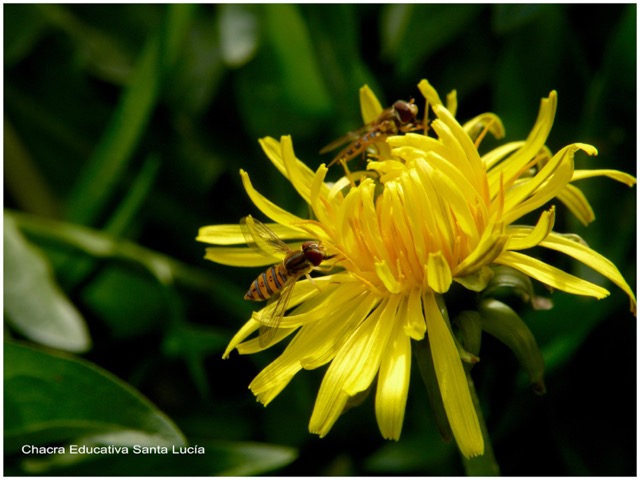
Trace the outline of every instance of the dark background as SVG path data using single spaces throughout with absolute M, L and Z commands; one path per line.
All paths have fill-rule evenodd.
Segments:
M 488 110 L 502 118 L 509 141 L 524 139 L 535 121 L 540 98 L 557 89 L 560 103 L 548 145 L 553 151 L 573 142 L 591 143 L 599 149 L 598 157 L 576 156 L 576 168 L 612 168 L 636 174 L 636 5 L 4 5 L 5 213 L 50 264 L 57 283 L 82 316 L 90 332 L 93 347 L 78 355 L 131 385 L 168 416 L 191 444 L 206 445 L 208 454 L 185 462 L 176 456 L 94 457 L 65 466 L 41 457 L 38 463 L 5 446 L 5 474 L 115 474 L 448 475 L 464 473 L 455 446 L 441 443 L 418 374 L 413 377 L 401 441 L 384 442 L 378 432 L 371 398 L 343 416 L 324 440 L 308 433 L 307 426 L 323 371 L 301 372 L 267 409 L 256 403 L 246 385 L 278 352 L 220 360 L 224 347 L 252 310 L 241 297 L 258 270 L 223 267 L 203 260 L 205 246 L 194 241 L 199 226 L 237 222 L 242 215 L 258 213 L 242 189 L 238 169 L 247 169 L 256 188 L 284 208 L 303 214 L 306 208 L 261 152 L 257 138 L 292 134 L 297 155 L 313 168 L 331 158 L 316 153 L 323 145 L 361 124 L 357 90 L 367 82 L 384 104 L 420 95 L 415 85 L 424 77 L 444 95 L 457 88 L 461 122 Z M 600 301 L 554 293 L 555 309 L 525 316 L 545 355 L 547 396 L 533 396 L 510 350 L 485 336 L 480 361 L 473 373 L 500 467 L 505 475 L 636 475 L 636 323 L 623 292 L 576 263 L 557 255 L 554 265 L 605 286 L 612 296 Z M 577 233 L 618 266 L 634 291 L 636 270 L 636 192 L 605 177 L 579 182 L 596 212 L 597 220 L 586 229 L 559 207 L 556 231 Z M 32 419 L 25 415 L 18 424 L 5 407 L 5 441 L 13 444 Z M 12 318 L 4 340 L 37 344 L 16 326 L 29 319 Z M 67 431 L 50 436 L 36 429 L 32 444 L 63 443 L 76 438 Z M 5 301 L 49 306 L 36 289 L 17 299 L 6 296 Z M 5 382 L 5 405 L 24 401 L 13 385 Z M 174 268 L 171 280 L 162 276 L 151 264 Z M 98 239 L 108 239 L 113 249 L 97 250 Z M 49 402 L 63 405 L 69 390 Z M 5 371 L 14 358 L 5 350 Z M 5 286 L 14 278 L 5 267 Z M 85 418 L 98 420 L 88 407 Z

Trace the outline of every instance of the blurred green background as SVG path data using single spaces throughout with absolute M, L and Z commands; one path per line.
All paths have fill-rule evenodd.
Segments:
M 236 222 L 245 214 L 259 215 L 241 187 L 238 169 L 246 169 L 258 189 L 284 208 L 303 214 L 306 207 L 261 153 L 257 138 L 292 134 L 297 155 L 313 168 L 331 158 L 317 153 L 328 142 L 361 124 L 357 89 L 367 82 L 384 103 L 420 96 L 415 84 L 426 77 L 443 95 L 457 88 L 461 121 L 488 110 L 497 113 L 505 124 L 508 140 L 522 139 L 533 125 L 540 99 L 556 88 L 560 105 L 548 145 L 555 150 L 578 140 L 598 147 L 599 157 L 577 156 L 577 168 L 614 168 L 636 174 L 636 5 L 4 5 L 4 138 L 5 474 L 109 475 L 447 475 L 464 473 L 455 446 L 441 443 L 418 374 L 413 377 L 401 441 L 382 441 L 375 422 L 372 398 L 344 415 L 324 440 L 308 433 L 307 426 L 323 371 L 302 372 L 266 410 L 246 388 L 254 376 L 277 355 L 278 348 L 257 355 L 220 360 L 224 347 L 252 310 L 241 297 L 259 270 L 223 267 L 203 260 L 205 246 L 194 241 L 199 226 Z M 526 316 L 547 362 L 547 396 L 533 396 L 510 350 L 486 335 L 474 375 L 498 461 L 504 475 L 636 475 L 636 325 L 624 294 L 589 270 L 558 256 L 554 264 L 610 288 L 612 295 L 601 302 L 555 293 L 555 309 Z M 556 231 L 577 233 L 616 264 L 635 290 L 636 267 L 636 191 L 603 178 L 580 182 L 598 217 L 587 229 L 559 209 Z M 207 450 L 201 455 L 38 456 L 21 454 L 21 446 L 70 444 L 198 444 Z

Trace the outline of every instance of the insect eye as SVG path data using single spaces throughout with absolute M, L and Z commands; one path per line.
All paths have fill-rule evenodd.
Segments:
M 393 107 L 397 113 L 399 118 L 402 123 L 407 123 L 413 120 L 417 114 L 417 108 L 414 104 L 399 100 L 394 103 Z
M 313 266 L 317 266 L 321 264 L 324 259 L 324 254 L 321 250 L 317 242 L 309 241 L 303 244 L 302 247 L 303 253 L 305 257 Z
M 305 257 L 309 262 L 315 266 L 319 266 L 322 262 L 324 259 L 324 255 L 321 251 L 317 250 L 308 250 L 306 251 L 305 252 Z

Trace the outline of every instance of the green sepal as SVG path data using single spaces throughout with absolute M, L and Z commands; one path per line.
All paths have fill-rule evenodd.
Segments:
M 493 267 L 494 275 L 487 287 L 482 293 L 482 298 L 496 298 L 507 302 L 511 298 L 515 297 L 526 304 L 530 302 L 534 294 L 532 282 L 528 276 L 510 267 L 504 266 Z
M 519 271 L 507 266 L 496 266 L 492 268 L 494 275 L 481 295 L 482 299 L 494 298 L 502 301 L 517 309 L 529 303 L 535 310 L 544 310 L 552 308 L 552 303 L 546 298 L 536 296 L 534 290 L 530 277 Z
M 458 334 L 459 340 L 464 349 L 471 355 L 478 357 L 481 346 L 482 324 L 482 319 L 477 311 L 466 310 L 463 311 L 454 318 L 454 323 L 458 328 Z
M 546 390 L 543 377 L 544 371 L 544 361 L 536 341 L 531 331 L 523 320 L 506 304 L 494 299 L 487 299 L 480 302 L 478 310 L 482 318 L 482 329 L 509 347 L 514 353 L 528 375 L 534 392 L 538 394 L 544 394 Z

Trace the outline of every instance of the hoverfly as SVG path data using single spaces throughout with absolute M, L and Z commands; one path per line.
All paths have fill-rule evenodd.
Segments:
M 415 123 L 418 111 L 413 99 L 408 102 L 401 100 L 396 101 L 392 106 L 384 110 L 376 119 L 357 130 L 339 138 L 320 150 L 320 154 L 327 153 L 350 141 L 350 143 L 339 152 L 328 165 L 329 167 L 338 162 L 347 162 L 365 151 L 371 145 L 391 135 L 408 132 L 422 128 Z
M 285 256 L 281 262 L 270 267 L 256 278 L 252 283 L 244 297 L 245 300 L 260 301 L 269 301 L 262 314 L 268 316 L 261 319 L 261 325 L 259 331 L 259 343 L 262 348 L 271 342 L 284 315 L 296 282 L 304 275 L 308 276 L 312 269 L 320 265 L 324 260 L 329 258 L 320 242 L 315 240 L 305 241 L 299 250 L 292 250 L 266 225 L 250 216 L 241 219 L 240 226 L 246 241 L 249 246 L 268 256 Z M 275 306 L 270 308 L 274 300 Z

